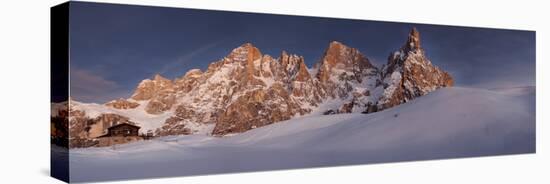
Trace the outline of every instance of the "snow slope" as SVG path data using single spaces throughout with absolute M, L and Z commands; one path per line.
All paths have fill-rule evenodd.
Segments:
M 535 88 L 531 87 L 491 90 L 453 87 L 441 89 L 394 108 L 371 114 L 352 113 L 325 116 L 321 115 L 304 116 L 248 131 L 234 136 L 218 138 L 201 135 L 177 136 L 168 137 L 105 148 L 70 149 L 70 172 L 73 182 L 153 177 L 179 176 L 282 169 L 344 165 L 464 157 L 527 153 L 535 153 Z

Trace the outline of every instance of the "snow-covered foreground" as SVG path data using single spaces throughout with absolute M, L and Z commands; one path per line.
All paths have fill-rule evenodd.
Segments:
M 344 165 L 419 160 L 479 156 L 526 153 L 535 153 L 535 87 L 528 87 L 492 90 L 453 87 L 441 89 L 402 105 L 373 114 L 344 114 L 324 116 L 316 115 L 301 117 L 256 129 L 237 135 L 220 138 L 197 135 L 169 137 L 106 148 L 74 149 L 70 151 L 70 169 L 71 181 L 78 182 L 153 177 L 180 176 L 267 170 Z

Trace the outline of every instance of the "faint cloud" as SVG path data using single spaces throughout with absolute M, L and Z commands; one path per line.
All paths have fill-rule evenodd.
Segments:
M 204 53 L 204 52 L 214 48 L 222 43 L 222 41 L 218 41 L 220 42 L 215 42 L 208 44 L 202 46 L 197 48 L 186 54 L 179 57 L 175 60 L 166 64 L 159 70 L 158 74 L 164 74 L 176 68 L 180 65 L 186 63 L 188 63 L 190 59 L 194 58 L 194 57 Z
M 121 93 L 118 91 L 120 87 L 116 82 L 107 79 L 89 70 L 78 68 L 71 65 L 70 76 L 70 94 L 72 98 L 79 101 L 90 102 L 97 102 L 101 103 L 116 98 Z M 118 95 L 112 95 L 117 93 Z

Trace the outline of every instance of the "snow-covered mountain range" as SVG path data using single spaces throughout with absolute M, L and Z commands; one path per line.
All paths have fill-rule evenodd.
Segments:
M 330 42 L 320 61 L 311 68 L 307 68 L 303 57 L 283 51 L 280 55 L 275 57 L 263 53 L 251 43 L 246 43 L 232 50 L 226 57 L 210 64 L 204 72 L 198 69 L 190 70 L 181 77 L 171 80 L 158 75 L 140 82 L 132 96 L 127 99 L 118 99 L 104 104 L 84 103 L 70 100 L 69 105 L 71 138 L 90 139 L 103 135 L 108 127 L 121 123 L 126 123 L 140 125 L 142 134 L 148 132 L 161 136 L 191 134 L 200 134 L 220 136 L 237 134 L 271 124 L 303 116 L 360 112 L 371 113 L 384 110 L 401 104 L 440 88 L 452 86 L 454 81 L 450 75 L 432 64 L 421 45 L 419 32 L 413 28 L 402 47 L 393 52 L 388 58 L 388 63 L 380 68 L 375 67 L 368 58 L 356 49 L 336 41 Z

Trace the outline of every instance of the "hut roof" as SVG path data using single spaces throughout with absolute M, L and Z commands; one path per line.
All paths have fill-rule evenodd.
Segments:
M 109 129 L 111 129 L 125 125 L 128 125 L 139 129 L 140 127 L 139 126 L 127 123 L 122 123 L 120 124 L 114 125 L 108 128 Z

